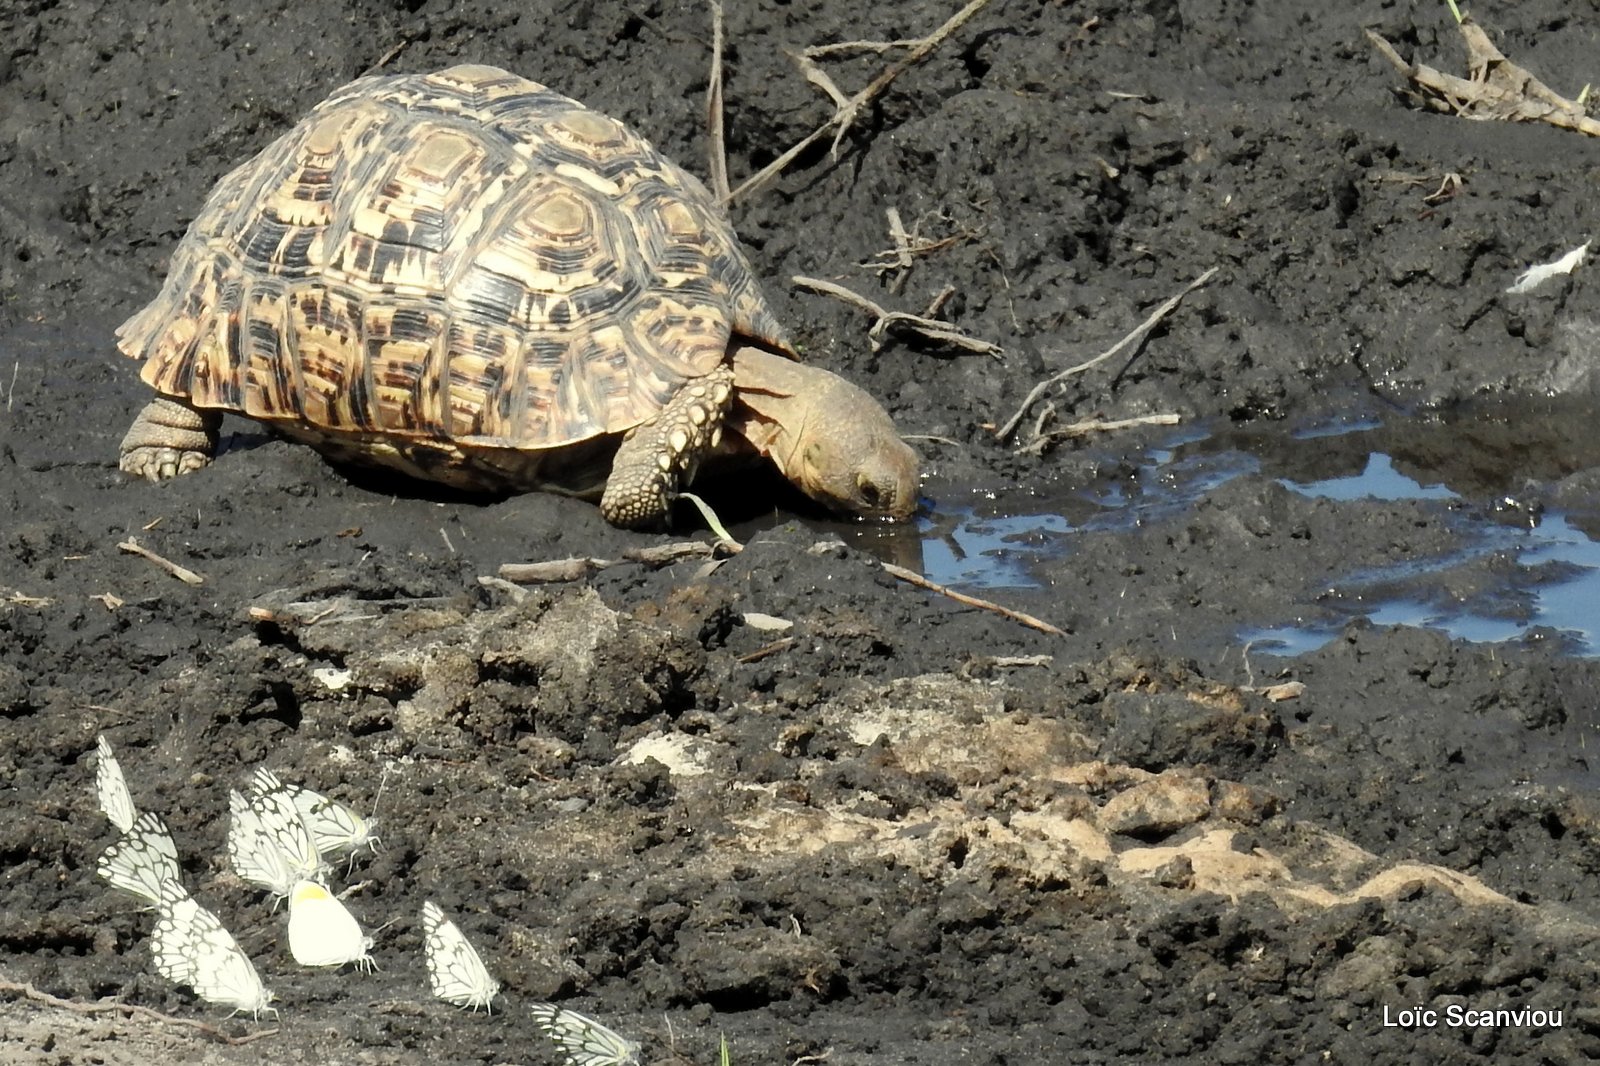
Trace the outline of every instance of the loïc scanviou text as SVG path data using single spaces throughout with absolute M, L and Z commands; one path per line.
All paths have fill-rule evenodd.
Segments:
M 1553 1029 L 1563 1027 L 1563 1011 L 1527 1008 L 1505 1009 L 1480 1009 L 1457 1004 L 1452 1004 L 1440 1008 L 1422 1007 L 1393 1010 L 1386 1005 L 1383 1009 L 1383 1026 L 1416 1029 L 1447 1027 L 1452 1028 L 1530 1028 Z

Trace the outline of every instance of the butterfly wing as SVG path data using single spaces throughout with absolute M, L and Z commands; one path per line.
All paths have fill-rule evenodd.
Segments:
M 463 1007 L 474 1008 L 481 1007 L 492 1012 L 492 1000 L 499 993 L 500 985 L 489 973 L 477 951 L 453 923 L 445 918 L 442 911 L 435 903 L 428 901 L 423 908 L 425 954 L 433 991 L 436 997 Z
M 100 808 L 119 831 L 126 834 L 136 821 L 136 811 L 123 774 L 109 742 L 101 734 L 97 737 L 96 754 L 96 791 Z
M 280 791 L 286 792 L 293 798 L 295 793 L 300 791 L 298 787 L 285 783 L 272 771 L 264 767 L 258 767 L 252 774 L 250 789 L 253 794 L 263 794 Z
M 324 876 L 326 869 L 311 833 L 300 816 L 286 788 L 245 797 L 236 791 L 230 794 L 231 823 L 228 844 L 230 862 L 241 877 L 282 897 L 289 895 L 297 881 L 318 880 Z
M 579 1013 L 542 1002 L 531 1007 L 534 1019 L 563 1053 L 571 1066 L 639 1066 L 640 1046 L 593 1019 Z
M 177 881 L 169 879 L 162 884 L 158 909 L 158 919 L 152 937 L 152 949 L 158 971 L 174 983 L 188 985 L 202 1000 L 233 1008 L 233 1012 L 248 1011 L 257 1017 L 268 1008 L 273 995 L 263 986 L 257 970 L 216 916 L 193 900 Z
M 302 790 L 296 801 L 302 815 L 311 830 L 319 851 L 325 855 L 353 852 L 366 845 L 376 851 L 377 840 L 371 823 L 346 805 L 308 790 Z
M 193 907 L 187 949 L 192 957 L 190 985 L 198 996 L 209 1002 L 232 1007 L 234 1012 L 249 1011 L 257 1017 L 266 1008 L 272 996 L 265 988 L 256 969 L 232 936 L 212 913 L 190 900 Z
M 156 814 L 147 812 L 138 817 L 128 831 L 102 853 L 97 864 L 97 873 L 114 887 L 156 904 L 160 904 L 162 883 L 167 880 L 178 881 L 181 875 L 176 848 L 166 826 Z
M 152 932 L 151 949 L 157 970 L 161 975 L 174 983 L 187 985 L 193 980 L 195 954 L 192 948 L 191 939 L 197 911 L 201 909 L 177 880 L 171 879 L 163 882 L 158 893 L 158 917 Z
M 358 922 L 341 901 L 316 882 L 303 881 L 296 885 L 290 897 L 288 930 L 291 954 L 300 965 L 313 967 L 332 966 L 354 963 L 360 968 L 369 969 L 373 966 L 368 950 L 372 941 L 363 934 Z
M 230 824 L 227 846 L 230 863 L 240 877 L 281 897 L 289 894 L 296 879 L 285 856 L 275 844 L 249 800 L 234 790 L 230 795 Z

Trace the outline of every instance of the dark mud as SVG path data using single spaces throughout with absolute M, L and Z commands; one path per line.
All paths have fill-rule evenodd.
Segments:
M 1394 426 L 1470 399 L 1594 403 L 1600 290 L 1583 270 L 1524 297 L 1503 292 L 1524 265 L 1558 256 L 1597 230 L 1593 143 L 1557 130 L 1457 120 L 1408 110 L 1360 31 L 1370 26 L 1422 61 L 1455 70 L 1461 58 L 1444 5 L 1034 3 L 999 0 L 866 110 L 831 159 L 820 149 L 732 214 L 772 298 L 812 357 L 880 395 L 926 455 L 931 513 L 921 531 L 838 545 L 780 498 L 744 553 L 716 568 L 615 566 L 580 586 L 523 590 L 481 580 L 506 562 L 618 554 L 662 539 L 607 529 L 589 504 L 541 495 L 481 505 L 349 482 L 309 453 L 233 421 L 218 464 L 155 488 L 119 477 L 115 445 L 146 394 L 109 334 L 157 289 L 167 256 L 212 182 L 336 87 L 382 60 L 402 72 L 468 61 L 501 64 L 619 116 L 703 173 L 708 16 L 700 3 L 196 5 L 91 2 L 0 6 L 0 783 L 0 978 L 85 1004 L 104 997 L 213 1022 L 223 1013 L 160 980 L 148 960 L 149 918 L 93 878 L 95 856 L 113 839 L 89 792 L 95 734 L 113 740 L 141 803 L 172 825 L 190 887 L 233 928 L 278 996 L 279 1032 L 238 1048 L 140 1018 L 76 1013 L 6 993 L 0 1052 L 5 1062 L 555 1062 L 525 1006 L 554 998 L 645 1041 L 647 1061 L 715 1062 L 721 1034 L 740 1063 L 1583 1062 L 1600 1053 L 1600 834 L 1588 742 L 1600 720 L 1600 666 L 1548 630 L 1499 646 L 1355 622 L 1317 652 L 1291 661 L 1241 647 L 1240 627 L 1294 623 L 1351 572 L 1446 556 L 1461 545 L 1461 512 L 1492 513 L 1508 494 L 1594 529 L 1596 469 L 1577 442 L 1517 445 L 1538 405 L 1493 415 L 1493 468 L 1454 467 L 1455 499 L 1335 500 L 1292 492 L 1269 463 L 1114 529 L 1072 529 L 1032 572 L 1037 586 L 989 593 L 1072 631 L 1054 638 L 902 585 L 878 568 L 875 553 L 912 565 L 955 508 L 1067 510 L 1086 494 L 1157 495 L 1139 471 L 1171 429 L 1133 429 L 1035 453 L 995 445 L 990 435 L 1040 377 L 1099 353 L 1205 269 L 1220 267 L 1129 363 L 1105 363 L 1053 396 L 1058 421 L 1177 412 L 1189 433 L 1265 433 L 1274 425 L 1377 416 Z M 221 859 L 227 791 L 261 763 L 378 815 L 384 850 L 356 862 L 350 906 L 377 936 L 377 975 L 330 975 L 292 966 L 281 922 Z M 728 4 L 728 156 L 737 181 L 810 132 L 828 108 L 783 55 L 815 42 L 902 37 L 934 28 L 954 4 Z M 788 287 L 791 274 L 826 275 L 912 311 L 954 285 L 943 315 L 1006 349 L 1000 360 L 895 344 L 873 353 L 860 313 Z M 1552 0 L 1480 9 L 1504 51 L 1568 94 L 1590 79 L 1600 23 Z M 453 912 L 507 986 L 493 1017 L 461 1014 L 427 995 L 418 914 L 429 897 Z M 942 246 L 917 260 L 898 293 L 862 265 L 888 246 L 887 207 Z M 1560 1010 L 1562 1025 L 1449 1026 L 1450 1007 Z M 115 546 L 129 537 L 205 577 L 193 588 Z M 1435 467 L 1477 440 L 1472 415 L 1428 439 Z M 882 60 L 840 62 L 840 84 L 862 86 Z M 1412 1007 L 1438 1011 L 1433 1027 L 1385 1026 Z M 1428 202 L 1448 172 L 1464 180 L 1455 198 Z

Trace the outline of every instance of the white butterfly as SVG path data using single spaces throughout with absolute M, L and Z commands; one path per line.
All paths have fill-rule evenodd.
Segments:
M 147 812 L 138 817 L 122 837 L 107 848 L 98 859 L 96 872 L 113 886 L 157 905 L 160 901 L 162 883 L 167 880 L 179 881 L 181 873 L 175 845 L 164 823 L 155 813 Z
M 136 811 L 122 772 L 109 743 L 101 734 L 97 739 L 96 778 L 96 789 L 100 808 L 119 831 L 126 833 L 135 823 Z
M 570 1066 L 638 1066 L 641 1046 L 587 1016 L 547 1003 L 538 1003 L 531 1008 L 535 1020 L 564 1054 Z
M 459 1006 L 474 1008 L 482 1007 L 492 1013 L 491 1001 L 500 991 L 500 983 L 490 975 L 476 950 L 452 921 L 447 920 L 439 906 L 429 900 L 423 907 L 423 921 L 425 954 L 434 995 Z
M 263 985 L 256 969 L 215 915 L 195 902 L 177 881 L 169 879 L 161 885 L 157 920 L 152 936 L 152 951 L 158 973 L 177 984 L 188 985 L 204 1001 L 232 1007 L 234 1013 L 249 1011 L 257 1020 L 263 1011 L 277 1012 L 268 1005 L 274 997 Z
M 363 817 L 346 805 L 307 788 L 285 783 L 273 772 L 263 767 L 256 770 L 253 779 L 254 790 L 260 794 L 282 789 L 288 794 L 312 833 L 319 852 L 325 856 L 354 852 L 364 846 L 376 852 L 379 841 L 374 831 L 375 823 Z
M 295 885 L 289 899 L 288 933 L 291 955 L 301 965 L 312 967 L 337 966 L 352 962 L 359 969 L 369 972 L 376 968 L 369 953 L 373 941 L 362 932 L 359 924 L 342 902 L 321 885 L 313 881 L 302 881 Z
M 247 881 L 270 890 L 277 898 L 287 897 L 299 881 L 321 879 L 327 872 L 313 837 L 286 790 L 275 790 L 245 796 L 236 791 L 229 792 L 231 819 L 228 840 L 228 854 L 235 871 Z

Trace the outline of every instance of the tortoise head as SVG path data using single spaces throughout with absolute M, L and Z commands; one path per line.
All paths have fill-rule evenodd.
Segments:
M 916 512 L 920 485 L 919 459 L 902 439 L 887 412 L 868 393 L 837 375 L 757 349 L 741 348 L 734 355 L 735 393 L 741 409 L 734 416 L 732 428 L 775 463 L 786 477 L 814 500 L 837 513 L 902 521 Z

